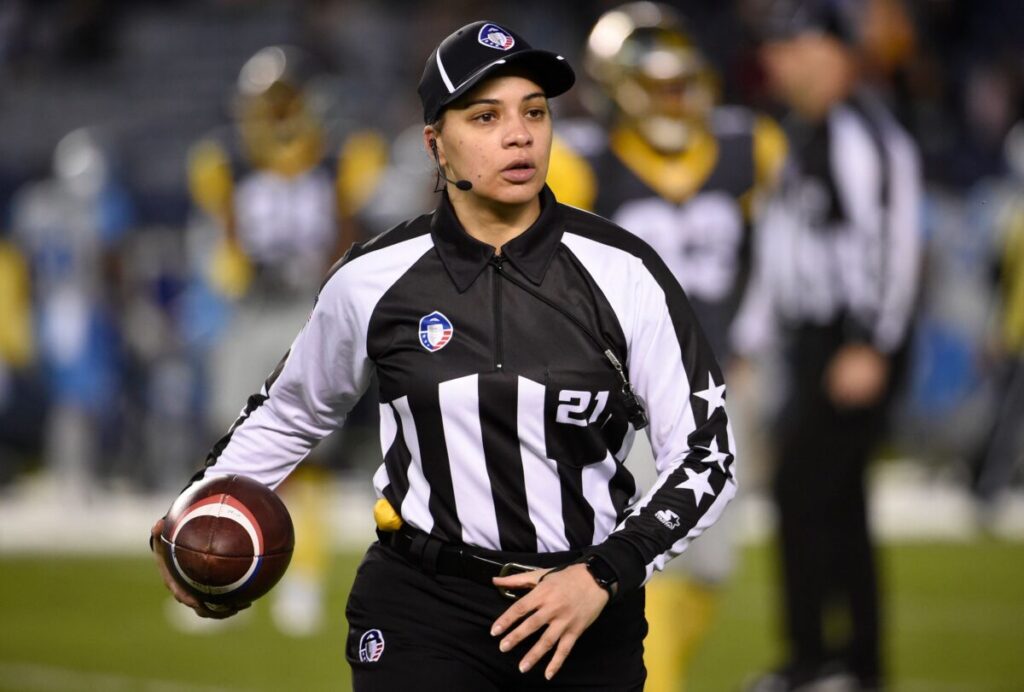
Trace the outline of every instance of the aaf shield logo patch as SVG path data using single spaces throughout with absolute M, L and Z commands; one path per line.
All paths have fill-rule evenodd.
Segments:
M 378 629 L 372 629 L 367 631 L 360 637 L 359 644 L 359 658 L 360 662 L 367 663 L 377 662 L 381 657 L 385 648 L 385 642 L 382 632 Z
M 514 47 L 515 41 L 511 34 L 497 25 L 488 23 L 481 28 L 478 34 L 478 42 L 485 46 L 499 50 L 506 51 Z
M 445 346 L 452 338 L 454 331 L 452 324 L 442 313 L 435 311 L 419 319 L 419 337 L 421 345 L 430 352 L 436 352 Z

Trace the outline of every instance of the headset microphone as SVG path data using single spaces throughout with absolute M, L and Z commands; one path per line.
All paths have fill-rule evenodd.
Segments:
M 473 186 L 471 182 L 465 179 L 453 180 L 447 178 L 439 161 L 439 157 L 437 149 L 436 140 L 432 139 L 430 141 L 430 146 L 434 155 L 436 165 L 439 176 L 446 181 L 455 185 L 460 191 L 467 191 L 471 190 Z

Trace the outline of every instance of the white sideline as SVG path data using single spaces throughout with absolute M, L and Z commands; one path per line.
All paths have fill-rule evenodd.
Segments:
M 149 527 L 169 506 L 173 495 L 146 496 L 125 492 L 109 491 L 86 498 L 63 498 L 52 483 L 37 477 L 21 483 L 0 496 L 0 554 L 25 553 L 93 554 L 98 553 L 146 554 Z M 1024 542 L 1024 492 L 1006 496 L 991 517 L 981 517 L 964 488 L 914 462 L 890 462 L 878 467 L 871 480 L 871 523 L 882 541 L 970 541 L 985 533 L 1009 541 Z M 359 549 L 374 540 L 372 509 L 374 499 L 368 478 L 364 481 L 335 482 L 331 488 L 330 517 L 331 543 L 338 549 Z M 760 493 L 742 492 L 730 510 L 738 513 L 742 542 L 758 542 L 770 536 L 774 525 L 774 513 L 769 499 Z
M 47 692 L 51 691 L 70 692 L 101 690 L 108 692 L 242 692 L 244 688 L 198 685 L 176 681 L 135 677 L 115 673 L 83 671 L 54 666 L 25 663 L 0 662 L 0 689 L 22 692 Z
M 66 497 L 49 479 L 35 478 L 27 481 L 0 497 L 0 554 L 132 554 L 145 555 L 148 551 L 149 531 L 155 520 L 165 513 L 175 497 L 174 493 L 159 495 L 142 495 L 125 491 L 96 492 L 89 496 Z M 352 483 L 335 483 L 331 489 L 329 529 L 332 533 L 331 542 L 339 548 L 366 546 L 375 539 L 372 511 L 373 504 L 372 489 L 368 480 L 358 488 Z

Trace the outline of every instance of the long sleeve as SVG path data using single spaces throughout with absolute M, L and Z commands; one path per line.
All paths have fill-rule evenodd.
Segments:
M 918 289 L 922 248 L 922 238 L 920 230 L 921 188 L 921 173 L 918 153 L 913 142 L 904 132 L 891 128 L 887 133 L 890 173 L 888 180 L 887 204 L 885 210 L 887 229 L 884 240 L 883 282 L 878 314 L 873 326 L 873 343 L 882 350 L 890 353 L 903 343 L 911 321 Z
M 321 440 L 342 424 L 347 413 L 355 404 L 368 385 L 371 370 L 365 347 L 364 321 L 358 318 L 358 307 L 345 287 L 345 276 L 338 275 L 325 285 L 306 324 L 297 336 L 285 357 L 257 394 L 250 396 L 245 408 L 227 435 L 218 442 L 209 455 L 205 475 L 243 474 L 275 488 L 312 449 Z
M 275 488 L 323 437 L 337 429 L 368 387 L 374 366 L 367 352 L 367 336 L 374 309 L 387 290 L 432 246 L 429 236 L 406 224 L 353 249 L 333 268 L 320 291 L 310 318 L 295 340 L 292 347 L 258 394 L 251 395 L 243 411 L 227 435 L 214 446 L 208 457 L 204 475 L 237 473 L 251 477 Z
M 593 549 L 615 569 L 622 591 L 638 587 L 714 523 L 736 492 L 734 457 L 735 446 L 725 407 L 725 385 L 719 369 L 681 288 L 658 257 L 652 251 L 642 254 L 643 266 L 635 275 L 632 300 L 633 323 L 630 328 L 628 370 L 635 391 L 646 406 L 650 420 L 649 435 L 659 476 L 656 482 L 605 542 Z
M 866 96 L 855 103 L 858 107 L 838 108 L 829 117 L 831 174 L 841 206 L 845 211 L 847 228 L 837 238 L 836 252 L 842 269 L 846 267 L 845 293 L 850 312 L 847 329 L 851 336 L 864 340 L 884 352 L 892 352 L 902 344 L 912 312 L 916 293 L 920 260 L 920 165 L 914 144 L 881 105 Z

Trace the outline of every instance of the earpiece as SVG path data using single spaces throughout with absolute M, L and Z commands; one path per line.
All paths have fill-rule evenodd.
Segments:
M 445 175 L 440 163 L 436 140 L 434 137 L 429 140 L 429 145 L 435 158 L 438 174 L 442 179 L 455 185 L 460 191 L 468 191 L 472 189 L 472 184 L 470 181 L 462 179 L 458 180 L 452 180 L 448 178 Z

